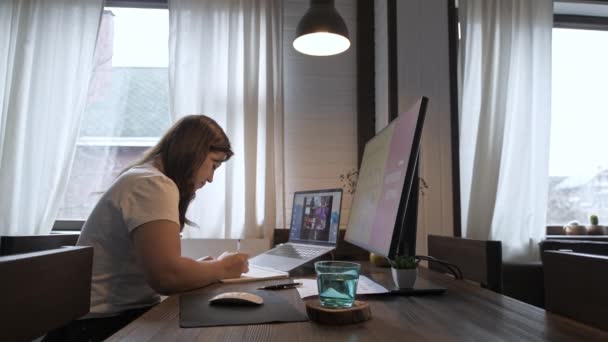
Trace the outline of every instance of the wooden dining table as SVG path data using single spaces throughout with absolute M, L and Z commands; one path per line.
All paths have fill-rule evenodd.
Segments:
M 180 328 L 179 305 L 179 295 L 171 296 L 110 337 L 108 341 L 324 341 L 542 341 L 608 341 L 608 332 L 600 330 L 483 288 L 476 284 L 420 267 L 418 276 L 424 281 L 428 281 L 448 289 L 442 294 L 412 296 L 382 295 L 363 295 L 356 298 L 369 303 L 372 319 L 360 323 L 344 325 L 326 325 L 310 321 L 291 323 L 276 323 L 196 328 Z M 366 262 L 362 262 L 362 274 L 387 288 L 394 287 L 389 269 L 373 266 Z M 227 291 L 247 291 L 261 286 L 281 282 L 276 280 L 234 284 L 214 284 L 192 292 L 218 291 L 218 287 Z M 277 292 L 296 308 L 305 312 L 305 303 L 294 288 Z M 311 273 L 303 277 L 315 277 Z M 306 300 L 319 300 L 312 298 Z

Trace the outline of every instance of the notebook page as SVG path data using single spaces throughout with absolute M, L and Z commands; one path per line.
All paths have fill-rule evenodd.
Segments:
M 229 283 L 250 282 L 255 281 L 275 279 L 288 278 L 289 274 L 286 272 L 265 268 L 258 266 L 253 265 L 249 264 L 249 272 L 243 274 L 238 278 L 222 279 L 221 282 L 225 283 Z

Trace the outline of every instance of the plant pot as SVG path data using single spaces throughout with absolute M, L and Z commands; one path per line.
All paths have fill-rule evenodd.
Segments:
M 564 231 L 566 235 L 587 235 L 587 230 L 585 226 L 583 225 L 568 225 L 564 226 Z
M 413 288 L 414 284 L 416 281 L 418 271 L 417 268 L 413 269 L 399 269 L 391 268 L 392 275 L 395 285 L 399 288 Z
M 602 226 L 598 225 L 588 225 L 586 229 L 588 235 L 602 235 L 604 234 L 604 230 Z

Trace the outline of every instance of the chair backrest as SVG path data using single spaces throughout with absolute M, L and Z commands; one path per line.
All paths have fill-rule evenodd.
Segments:
M 608 256 L 554 251 L 544 251 L 543 256 L 544 279 L 545 289 L 545 308 L 549 311 L 604 330 L 608 330 L 608 317 L 606 308 L 608 304 L 608 264 Z
M 464 278 L 481 284 L 481 286 L 499 293 L 502 293 L 502 249 L 500 241 L 488 241 L 433 235 L 428 235 L 428 252 L 429 256 L 454 264 L 459 267 Z M 445 272 L 445 267 L 435 262 L 429 261 L 429 268 L 435 270 Z
M 62 326 L 88 313 L 90 305 L 90 300 L 93 247 L 65 247 L 58 249 L 0 257 L 0 293 L 2 297 L 0 301 L 0 317 L 2 317 L 2 327 L 0 331 L 0 341 L 11 341 L 32 340 L 54 329 Z
M 558 240 L 557 239 L 553 240 L 544 240 L 539 243 L 539 247 L 541 252 L 541 258 L 544 251 L 553 250 L 569 250 L 575 253 L 593 254 L 602 255 L 608 255 L 608 242 L 604 241 L 568 240 L 562 239 Z
M 79 235 L 77 234 L 50 234 L 46 235 L 34 235 L 12 236 L 2 236 L 0 239 L 0 256 L 11 255 L 22 253 L 27 253 L 58 248 L 65 246 L 75 246 Z

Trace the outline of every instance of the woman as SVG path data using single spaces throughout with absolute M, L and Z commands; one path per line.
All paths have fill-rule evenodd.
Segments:
M 160 301 L 160 294 L 168 295 L 201 287 L 221 279 L 238 277 L 248 270 L 247 255 L 242 253 L 223 253 L 216 261 L 208 257 L 198 260 L 181 257 L 180 244 L 180 232 L 188 221 L 185 213 L 197 190 L 212 182 L 215 170 L 233 155 L 228 138 L 220 126 L 211 118 L 201 115 L 191 115 L 183 118 L 173 125 L 155 146 L 146 152 L 144 156 L 120 175 L 100 199 L 83 227 L 77 245 L 94 246 L 94 254 L 90 313 L 80 320 L 74 322 L 61 331 L 61 340 L 103 340 Z M 60 333 L 47 335 L 47 341 Z

